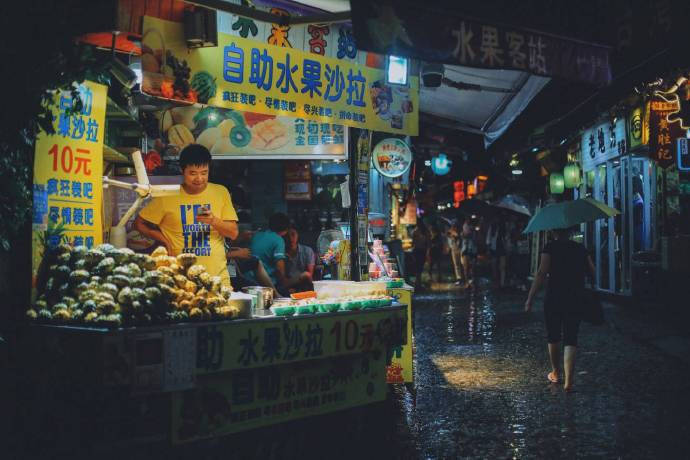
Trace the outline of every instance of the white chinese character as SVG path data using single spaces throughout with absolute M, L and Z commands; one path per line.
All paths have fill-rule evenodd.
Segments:
M 528 45 L 529 49 L 529 69 L 539 74 L 546 74 L 547 71 L 546 67 L 545 56 L 542 54 L 546 46 L 542 41 L 542 37 L 537 37 L 535 42 L 535 36 L 530 36 Z
M 526 68 L 526 54 L 522 51 L 524 43 L 524 37 L 522 34 L 514 32 L 506 32 L 506 38 L 508 42 L 508 48 L 509 46 L 508 54 L 511 59 L 512 66 L 518 68 Z
M 482 54 L 481 57 L 481 63 L 488 63 L 489 66 L 499 65 L 503 65 L 503 58 L 500 56 L 503 54 L 503 50 L 499 46 L 498 28 L 490 26 L 482 26 L 482 44 L 480 48 Z
M 461 20 L 461 25 L 460 30 L 453 30 L 452 35 L 457 38 L 457 44 L 452 54 L 462 63 L 469 63 L 475 58 L 475 54 L 471 47 L 471 40 L 474 34 L 469 26 L 465 27 L 465 22 Z

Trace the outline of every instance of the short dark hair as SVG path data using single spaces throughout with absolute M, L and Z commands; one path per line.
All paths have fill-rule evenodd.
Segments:
M 182 172 L 188 166 L 203 166 L 210 165 L 212 158 L 209 150 L 205 146 L 198 144 L 190 144 L 185 147 L 182 150 L 179 157 L 179 165 Z
M 269 218 L 269 229 L 277 233 L 285 231 L 289 228 L 290 223 L 289 218 L 285 213 L 273 213 Z

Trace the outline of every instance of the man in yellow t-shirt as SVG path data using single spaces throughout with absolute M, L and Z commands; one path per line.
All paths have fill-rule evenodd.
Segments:
M 230 282 L 227 267 L 224 238 L 236 239 L 238 233 L 237 216 L 228 191 L 224 186 L 208 182 L 211 155 L 206 147 L 193 143 L 181 151 L 179 161 L 183 176 L 183 181 L 179 195 L 154 198 L 139 214 L 134 223 L 136 229 L 142 234 L 163 244 L 171 255 L 190 253 L 197 256 L 198 263 L 205 266 L 209 274 L 222 277 L 223 285 L 230 286 Z

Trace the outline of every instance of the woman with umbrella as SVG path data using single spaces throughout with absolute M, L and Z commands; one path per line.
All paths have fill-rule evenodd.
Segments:
M 564 366 L 565 382 L 564 389 L 568 392 L 573 391 L 574 377 L 574 368 L 577 345 L 577 339 L 581 315 L 579 302 L 585 287 L 585 275 L 588 274 L 594 281 L 594 265 L 584 245 L 570 240 L 569 237 L 571 228 L 579 223 L 616 215 L 618 211 L 592 199 L 587 198 L 549 205 L 536 214 L 529 223 L 524 232 L 551 230 L 555 239 L 547 244 L 542 251 L 539 268 L 525 303 L 525 311 L 531 311 L 534 298 L 548 276 L 549 280 L 544 303 L 544 313 L 550 362 L 552 369 L 546 377 L 550 383 L 561 383 L 560 342 L 564 342 Z

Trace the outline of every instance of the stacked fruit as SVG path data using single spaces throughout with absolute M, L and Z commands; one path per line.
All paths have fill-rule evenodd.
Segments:
M 135 253 L 128 248 L 118 249 L 107 243 L 91 249 L 81 246 L 61 245 L 46 255 L 45 261 L 49 263 L 48 276 L 34 305 L 26 314 L 29 319 L 47 322 L 67 324 L 73 323 L 107 327 L 118 327 L 122 325 L 144 325 L 192 320 L 230 319 L 238 315 L 239 311 L 228 303 L 232 293 L 231 289 L 221 286 L 220 277 L 212 277 L 206 272 L 204 267 L 196 264 L 196 256 L 189 254 L 183 254 L 177 257 L 169 257 L 163 248 L 157 249 L 151 256 Z

